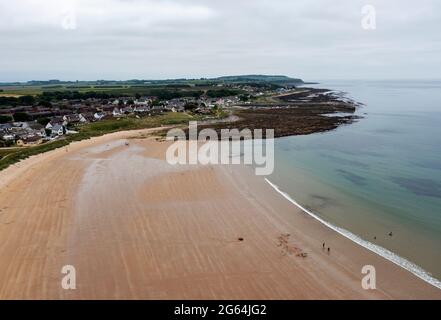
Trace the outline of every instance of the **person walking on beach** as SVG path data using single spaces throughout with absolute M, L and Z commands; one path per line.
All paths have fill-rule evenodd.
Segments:
M 328 254 L 330 253 L 330 247 L 327 248 Z
M 322 247 L 324 250 L 325 248 L 325 242 L 323 242 Z

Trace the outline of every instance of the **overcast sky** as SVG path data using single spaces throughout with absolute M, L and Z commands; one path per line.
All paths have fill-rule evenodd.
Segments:
M 317 0 L 91 0 L 0 0 L 0 81 L 22 81 L 36 79 L 88 80 L 103 79 L 153 79 L 189 77 L 206 77 L 237 74 L 283 74 L 311 81 L 325 79 L 441 78 L 441 0 L 381 0 L 375 1 L 343 0 L 339 1 Z M 368 4 L 373 5 L 376 15 L 376 29 L 362 29 L 362 7 Z

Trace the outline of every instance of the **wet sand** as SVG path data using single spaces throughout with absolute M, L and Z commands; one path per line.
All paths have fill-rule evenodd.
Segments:
M 361 247 L 324 226 L 287 201 L 250 168 L 236 165 L 226 166 L 171 166 L 163 160 L 168 144 L 150 139 L 132 139 L 146 131 L 117 133 L 81 142 L 31 158 L 0 172 L 0 299 L 316 299 L 404 299 L 441 298 L 441 291 L 388 261 Z M 376 266 L 377 290 L 364 290 L 361 286 L 363 265 Z M 64 290 L 61 286 L 63 265 L 73 265 L 76 270 L 77 290 Z M 332 248 L 330 253 L 322 249 L 323 241 Z

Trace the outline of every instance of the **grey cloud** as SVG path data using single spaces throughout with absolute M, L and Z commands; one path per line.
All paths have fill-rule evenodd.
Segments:
M 375 7 L 377 14 L 377 30 L 367 31 L 361 28 L 361 9 L 367 1 L 347 0 L 335 2 L 320 0 L 253 0 L 228 0 L 224 1 L 192 0 L 175 1 L 147 0 L 17 0 L 0 2 L 0 81 L 58 78 L 65 79 L 110 79 L 188 77 L 212 76 L 228 74 L 255 73 L 285 74 L 311 80 L 331 78 L 436 78 L 441 74 L 441 39 L 440 34 L 441 2 L 433 0 L 410 1 L 412 0 L 368 1 Z M 63 21 L 70 12 L 75 14 L 75 29 L 63 29 Z

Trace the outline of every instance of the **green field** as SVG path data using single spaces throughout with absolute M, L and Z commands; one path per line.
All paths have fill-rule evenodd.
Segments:
M 87 92 L 102 92 L 123 95 L 128 95 L 132 96 L 136 94 L 146 95 L 150 95 L 152 90 L 156 89 L 167 90 L 192 91 L 201 90 L 214 90 L 223 89 L 217 85 L 225 85 L 242 84 L 283 86 L 286 85 L 298 85 L 304 82 L 300 79 L 291 78 L 284 76 L 252 75 L 246 75 L 244 76 L 231 76 L 208 79 L 203 78 L 199 79 L 180 79 L 158 80 L 138 80 L 116 81 L 106 81 L 102 80 L 92 81 L 65 82 L 61 81 L 33 81 L 26 83 L 6 83 L 0 84 L 0 96 L 35 95 L 50 91 L 76 91 L 84 93 Z
M 82 93 L 91 92 L 102 92 L 115 94 L 120 95 L 134 95 L 138 93 L 142 95 L 147 94 L 153 88 L 146 86 L 141 87 L 121 86 L 4 86 L 0 88 L 0 96 L 14 96 L 33 95 L 35 96 L 43 93 L 44 92 L 67 91 L 77 91 Z
M 9 96 L 14 97 L 30 95 L 35 96 L 41 95 L 44 92 L 74 92 L 85 93 L 94 92 L 105 93 L 117 96 L 134 96 L 137 94 L 144 96 L 153 96 L 160 92 L 168 91 L 169 92 L 179 92 L 186 93 L 189 97 L 193 93 L 207 90 L 220 92 L 222 88 L 203 86 L 176 87 L 162 86 L 4 86 L 0 88 L 0 96 Z

